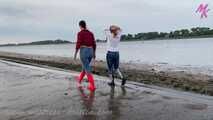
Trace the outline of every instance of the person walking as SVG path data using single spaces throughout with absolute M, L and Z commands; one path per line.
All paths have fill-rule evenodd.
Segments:
M 76 50 L 74 56 L 75 61 L 79 50 L 80 48 L 80 58 L 82 66 L 82 70 L 77 80 L 78 87 L 81 87 L 81 83 L 85 75 L 86 75 L 89 82 L 89 84 L 88 89 L 92 91 L 96 90 L 94 78 L 91 72 L 92 70 L 90 64 L 93 58 L 94 60 L 96 56 L 96 43 L 95 38 L 92 32 L 90 32 L 87 28 L 86 22 L 83 20 L 82 19 L 79 23 L 80 31 L 77 36 Z
M 115 86 L 114 77 L 115 79 L 115 73 L 117 73 L 120 77 L 122 80 L 121 86 L 124 86 L 126 83 L 126 81 L 124 77 L 120 71 L 119 66 L 119 64 L 120 60 L 119 62 L 120 57 L 119 52 L 119 45 L 121 38 L 121 33 L 122 31 L 120 27 L 113 25 L 111 25 L 109 29 L 105 29 L 105 32 L 107 40 L 107 52 L 106 57 L 108 69 L 110 79 L 111 77 L 111 82 L 108 83 L 108 85 L 113 86 Z

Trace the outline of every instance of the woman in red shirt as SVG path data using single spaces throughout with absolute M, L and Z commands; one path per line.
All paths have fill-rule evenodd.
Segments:
M 88 89 L 92 91 L 94 91 L 96 89 L 95 86 L 93 75 L 92 76 L 91 69 L 92 69 L 90 65 L 92 58 L 96 59 L 95 58 L 96 44 L 95 39 L 93 33 L 88 30 L 87 31 L 86 22 L 82 20 L 82 21 L 79 22 L 79 26 L 81 30 L 78 34 L 77 37 L 76 49 L 74 57 L 75 60 L 77 55 L 77 54 L 80 48 L 80 58 L 82 65 L 82 71 L 79 76 L 77 80 L 78 80 L 78 86 L 80 87 L 82 81 L 85 75 L 87 75 L 88 81 L 89 81 L 89 85 Z

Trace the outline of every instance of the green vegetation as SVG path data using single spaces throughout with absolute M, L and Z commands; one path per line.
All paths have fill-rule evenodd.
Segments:
M 162 39 L 176 39 L 193 38 L 200 38 L 209 37 L 213 37 L 213 29 L 212 29 L 205 27 L 198 27 L 196 28 L 191 28 L 190 30 L 188 29 L 184 29 L 172 31 L 168 33 L 166 32 L 150 32 L 144 33 L 132 34 L 122 35 L 122 41 L 130 41 L 141 40 L 145 40 Z
M 132 34 L 122 35 L 121 40 L 124 41 L 140 41 L 151 40 L 168 39 L 177 39 L 194 38 L 206 38 L 213 37 L 213 29 L 211 29 L 207 27 L 195 27 L 197 28 L 185 29 L 177 30 L 169 32 L 170 33 L 164 32 L 152 32 L 142 33 Z M 0 47 L 7 46 L 15 46 L 32 45 L 43 45 L 54 44 L 58 44 L 75 43 L 65 40 L 58 39 L 56 40 L 47 40 L 34 42 L 28 43 L 10 44 L 8 44 L 0 45 Z M 106 42 L 106 40 L 102 40 L 98 39 L 95 41 L 99 43 Z
M 0 45 L 0 47 L 13 46 L 19 46 L 34 45 L 42 45 L 57 44 L 75 44 L 75 42 L 71 42 L 66 40 L 56 39 L 58 40 L 49 40 L 39 41 L 27 43 L 12 44 L 6 44 Z M 95 41 L 98 43 L 106 42 L 106 40 L 102 40 L 98 39 Z
M 66 40 L 60 40 L 59 38 L 58 40 L 46 40 L 46 41 L 36 41 L 36 42 L 31 42 L 31 43 L 29 43 L 30 45 L 45 45 L 45 44 L 65 44 L 65 43 L 72 43 L 70 41 L 66 41 Z M 26 44 L 20 44 L 20 45 L 26 45 Z M 28 44 L 27 44 L 28 45 Z
M 56 40 L 51 40 L 39 41 L 28 43 L 13 44 L 8 44 L 0 45 L 0 47 L 3 46 L 17 46 L 32 45 L 42 45 L 57 44 L 61 44 L 72 43 L 72 42 L 64 40 L 58 39 Z

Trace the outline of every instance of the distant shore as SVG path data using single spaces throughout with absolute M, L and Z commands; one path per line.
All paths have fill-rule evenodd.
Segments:
M 145 40 L 162 39 L 177 39 L 194 38 L 200 38 L 213 37 L 213 29 L 206 27 L 193 27 L 195 28 L 187 29 L 181 29 L 168 32 L 156 32 L 158 31 L 152 32 L 146 32 L 134 34 L 126 34 L 122 35 L 121 39 L 125 41 L 126 39 L 126 41 L 133 40 Z
M 28 43 L 11 44 L 4 44 L 0 45 L 0 47 L 4 47 L 17 46 L 25 46 L 40 45 L 52 45 L 67 44 L 76 44 L 75 42 L 65 41 L 52 41 L 46 40 L 48 41 L 40 41 Z M 192 39 L 207 38 L 213 38 L 213 34 L 212 36 L 202 36 L 194 37 L 178 38 L 162 38 L 152 39 L 146 40 L 140 39 L 124 40 L 120 41 L 123 42 L 135 42 L 142 41 L 140 42 L 150 41 L 165 40 L 175 40 L 186 39 L 190 39 L 188 40 Z M 106 40 L 98 40 L 97 43 L 106 43 Z
M 184 29 L 176 30 L 168 32 L 148 32 L 133 34 L 122 34 L 121 39 L 122 42 L 137 41 L 146 41 L 163 40 L 170 40 L 187 39 L 204 38 L 213 38 L 213 29 L 206 27 L 193 27 L 195 28 L 188 29 Z M 0 45 L 0 47 L 9 46 L 17 46 L 34 45 L 41 45 L 58 44 L 64 44 L 68 43 L 73 44 L 76 42 L 67 41 L 69 40 L 55 39 L 57 40 L 47 40 L 39 41 L 28 43 L 9 44 L 6 44 Z M 99 43 L 106 42 L 106 40 L 97 39 L 95 40 Z
M 162 40 L 174 40 L 187 39 L 197 39 L 204 38 L 202 39 L 209 38 L 213 38 L 213 35 L 205 35 L 201 36 L 190 37 L 186 37 L 172 38 L 161 38 L 149 39 L 145 40 L 141 39 L 136 39 L 128 40 L 124 40 L 121 42 L 128 42 L 141 41 L 149 41 Z
M 0 45 L 0 47 L 15 46 L 20 46 L 35 45 L 44 45 L 59 44 L 66 44 L 71 43 L 69 44 L 74 44 L 74 42 L 66 41 L 68 40 L 63 40 L 57 39 L 59 40 L 49 40 L 39 41 L 27 43 L 23 43 L 13 44 L 4 44 Z
M 184 68 L 172 66 L 174 67 L 163 65 L 142 64 L 126 63 L 122 63 L 121 65 L 121 69 L 127 79 L 130 81 L 142 82 L 142 83 L 155 85 L 165 87 L 177 89 L 187 91 L 192 91 L 198 93 L 204 94 L 213 95 L 213 75 L 199 68 L 183 67 Z M 0 59 L 26 64 L 41 65 L 51 66 L 53 67 L 72 70 L 76 71 L 80 71 L 81 69 L 80 61 L 75 61 L 71 58 L 66 57 L 50 56 L 34 55 L 24 54 L 12 53 L 4 52 L 0 52 Z M 96 61 L 95 67 L 94 69 L 94 73 L 98 75 L 107 76 L 106 63 L 103 61 Z

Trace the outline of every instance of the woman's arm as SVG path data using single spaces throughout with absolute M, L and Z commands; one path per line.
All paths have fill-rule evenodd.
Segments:
M 96 46 L 97 48 L 95 39 L 94 34 L 92 34 L 93 40 L 94 41 L 93 46 L 93 59 L 97 58 L 96 57 Z
M 106 35 L 106 37 L 107 42 L 110 36 L 110 30 L 108 29 L 104 29 L 105 37 Z
M 81 46 L 82 41 L 81 37 L 82 38 L 80 34 L 78 32 L 77 38 L 76 49 L 74 55 L 74 60 L 76 60 L 78 52 Z
M 76 49 L 75 52 L 74 56 L 74 60 L 76 60 L 79 49 Z
M 104 32 L 106 36 L 109 35 L 110 30 L 108 29 L 104 29 Z

